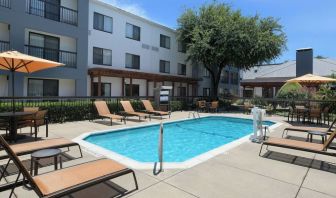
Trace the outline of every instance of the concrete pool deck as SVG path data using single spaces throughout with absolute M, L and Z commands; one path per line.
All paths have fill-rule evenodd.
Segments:
M 125 197 L 139 198 L 192 197 L 259 197 L 286 198 L 292 197 L 309 198 L 319 197 L 323 198 L 336 197 L 336 191 L 334 187 L 336 180 L 336 158 L 293 150 L 271 147 L 269 152 L 264 151 L 264 157 L 258 157 L 260 144 L 246 142 L 189 169 L 168 169 L 156 176 L 152 174 L 152 170 L 136 170 L 139 186 L 139 190 Z M 84 133 L 125 127 L 119 122 L 113 126 L 109 126 L 109 121 L 96 120 L 95 122 L 83 121 L 49 125 L 50 137 L 63 137 L 72 139 Z M 111 180 L 111 184 L 100 184 L 74 194 L 71 197 L 112 197 L 116 192 L 110 185 L 118 185 L 130 191 L 134 186 L 131 176 L 125 176 Z M 77 159 L 65 158 L 63 168 L 103 157 L 84 150 L 84 157 Z M 35 193 L 20 187 L 15 190 L 17 197 L 38 197 Z M 174 112 L 171 119 L 167 119 L 167 121 L 183 119 L 188 117 L 188 112 Z M 159 123 L 161 119 L 154 119 L 150 122 L 139 122 L 135 120 L 127 122 L 127 126 L 136 126 L 146 123 Z M 289 124 L 285 124 L 272 131 L 271 136 L 281 136 L 282 129 Z M 222 115 L 243 118 L 251 118 L 251 115 L 226 113 Z M 66 156 L 78 157 L 80 152 L 74 147 Z M 305 134 L 293 133 L 291 138 L 299 138 L 303 140 L 306 138 Z M 39 169 L 40 173 L 53 170 L 53 166 L 50 165 Z M 285 117 L 271 116 L 267 120 L 284 121 Z M 0 197 L 7 197 L 10 191 L 0 192 Z M 15 175 L 5 177 L 9 181 L 14 181 Z M 28 164 L 29 156 L 21 158 Z M 39 134 L 44 136 L 44 130 L 42 126 Z M 0 161 L 0 165 L 4 165 L 7 161 Z M 15 172 L 15 168 L 11 167 L 10 171 Z M 315 137 L 315 141 L 320 141 L 319 137 Z M 22 132 L 29 132 L 27 128 Z M 1 183 L 6 182 L 2 179 Z

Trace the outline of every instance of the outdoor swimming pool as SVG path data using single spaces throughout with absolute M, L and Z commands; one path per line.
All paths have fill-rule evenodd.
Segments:
M 164 124 L 164 155 L 163 153 L 164 162 L 183 162 L 216 148 L 234 141 L 246 136 L 253 132 L 252 120 L 248 119 L 235 118 L 220 116 L 210 116 L 202 118 L 185 120 L 167 123 Z M 158 161 L 158 141 L 160 125 L 152 125 L 150 126 L 145 126 L 128 129 L 124 129 L 90 135 L 84 138 L 85 141 L 136 161 L 141 162 L 154 162 Z M 263 125 L 271 125 L 275 123 L 266 120 Z

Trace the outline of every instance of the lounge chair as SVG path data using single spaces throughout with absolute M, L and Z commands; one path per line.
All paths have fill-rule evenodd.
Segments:
M 65 196 L 103 182 L 128 174 L 132 174 L 135 182 L 135 189 L 127 192 L 123 192 L 119 190 L 115 189 L 116 190 L 123 195 L 128 194 L 138 189 L 138 185 L 134 171 L 114 161 L 106 159 L 102 159 L 70 167 L 39 175 L 33 177 L 24 166 L 16 154 L 3 138 L 4 137 L 0 137 L 0 144 L 3 146 L 11 160 L 12 160 L 19 170 L 19 172 L 9 197 L 11 197 L 14 192 L 16 185 L 20 182 L 19 180 L 22 173 L 24 180 L 23 184 L 33 190 L 40 197 L 60 197 Z
M 306 133 L 310 131 L 314 131 L 325 132 L 330 135 L 333 130 L 333 128 L 336 123 L 336 118 L 335 118 L 331 125 L 330 125 L 328 129 L 324 128 L 310 127 L 301 126 L 295 127 L 286 127 L 283 131 L 282 136 L 283 138 L 285 134 L 287 137 L 287 135 L 289 131 L 302 132 L 306 132 Z
M 272 146 L 286 148 L 290 149 L 303 151 L 315 153 L 325 155 L 331 156 L 335 156 L 336 158 L 336 152 L 329 152 L 327 151 L 328 147 L 330 150 L 330 145 L 334 139 L 336 135 L 336 131 L 335 131 L 331 133 L 331 134 L 324 144 L 322 144 L 307 142 L 289 139 L 278 138 L 272 137 L 262 143 L 260 149 L 259 156 L 261 156 L 261 153 L 263 146 Z
M 73 146 L 77 146 L 79 148 L 80 156 L 83 157 L 80 145 L 77 143 L 64 138 L 53 138 L 55 139 L 50 139 L 42 140 L 31 142 L 15 144 L 11 145 L 12 150 L 17 156 L 21 156 L 33 153 L 34 152 L 42 149 L 61 148 L 68 148 Z M 5 172 L 11 160 L 12 159 L 9 159 L 0 176 L 0 182 Z M 7 159 L 10 157 L 7 155 L 2 155 L 1 157 L 0 155 L 0 160 Z
M 124 112 L 122 112 L 126 115 L 124 116 L 138 116 L 140 121 L 141 119 L 142 118 L 146 118 L 144 119 L 149 118 L 149 119 L 151 118 L 149 114 L 141 112 L 135 112 L 130 102 L 131 101 L 120 101 L 121 104 L 124 110 Z
M 146 112 L 152 114 L 161 116 L 161 120 L 162 118 L 162 116 L 168 115 L 170 119 L 171 112 L 170 114 L 170 112 L 162 111 L 156 111 L 153 107 L 150 101 L 148 100 L 141 100 L 146 110 Z
M 124 121 L 125 125 L 126 123 L 125 117 L 118 115 L 114 114 L 110 114 L 112 113 L 110 112 L 108 107 L 105 101 L 95 101 L 94 103 L 96 108 L 98 112 L 98 115 L 101 117 L 110 119 L 111 123 L 111 127 L 112 125 L 112 121 L 113 119 L 117 120 Z

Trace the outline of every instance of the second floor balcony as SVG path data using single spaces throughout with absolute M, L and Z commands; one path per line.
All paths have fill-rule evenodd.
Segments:
M 0 0 L 0 7 L 11 8 L 11 0 Z
M 76 68 L 77 66 L 77 54 L 76 52 L 72 52 L 61 50 L 48 48 L 40 47 L 29 45 L 25 45 L 25 53 L 30 55 L 42 58 L 53 61 L 59 62 L 65 64 L 65 67 Z
M 26 0 L 26 12 L 30 14 L 46 18 L 52 20 L 76 26 L 78 25 L 78 12 L 76 9 L 67 7 L 61 5 L 61 0 Z M 69 2 L 75 1 L 77 5 L 77 1 L 73 0 L 70 0 Z
M 6 51 L 10 50 L 10 42 L 8 41 L 4 41 L 0 40 L 0 52 Z

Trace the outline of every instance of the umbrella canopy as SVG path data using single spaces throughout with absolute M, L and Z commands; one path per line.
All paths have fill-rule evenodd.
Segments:
M 295 78 L 285 81 L 288 82 L 296 82 L 304 84 L 320 84 L 336 82 L 336 79 L 325 77 L 315 75 L 311 74 L 308 74 Z
M 32 56 L 20 53 L 21 52 L 15 51 L 8 51 L 0 53 L 0 69 L 5 70 L 15 71 L 19 72 L 30 73 L 46 69 L 64 65 L 64 64 Z
M 0 69 L 5 70 L 9 70 L 12 74 L 12 109 L 14 113 L 15 111 L 14 94 L 14 72 L 19 72 L 30 73 L 46 69 L 64 65 L 64 64 L 32 56 L 20 53 L 21 52 L 15 51 L 8 51 L 0 53 Z

